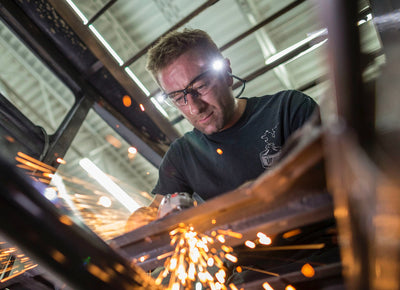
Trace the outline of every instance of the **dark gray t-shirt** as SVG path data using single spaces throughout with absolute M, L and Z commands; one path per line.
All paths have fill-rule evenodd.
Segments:
M 281 149 L 288 137 L 297 129 L 303 125 L 313 112 L 317 105 L 310 97 L 298 91 L 288 90 L 276 94 L 259 97 L 248 98 L 245 112 L 235 125 L 223 131 L 210 135 L 206 135 L 195 129 L 172 143 L 162 162 L 159 172 L 159 179 L 152 192 L 163 195 L 176 192 L 198 193 L 205 200 L 236 188 L 245 182 L 256 178 L 272 165 L 273 161 L 278 158 Z

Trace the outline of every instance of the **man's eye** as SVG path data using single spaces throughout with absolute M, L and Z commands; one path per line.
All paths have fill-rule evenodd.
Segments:
M 183 98 L 184 97 L 176 97 L 178 98 L 174 98 L 173 101 L 177 103 L 181 101 Z
M 207 82 L 201 82 L 203 83 L 196 84 L 196 86 L 194 88 L 195 90 L 200 92 L 201 93 L 203 91 L 208 89 L 209 85 L 209 83 Z
M 181 93 L 177 94 L 174 94 L 169 96 L 172 101 L 174 102 L 178 102 L 182 100 L 183 98 L 183 94 Z

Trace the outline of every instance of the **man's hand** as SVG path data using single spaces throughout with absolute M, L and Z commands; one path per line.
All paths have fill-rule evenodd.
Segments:
M 183 192 L 175 192 L 177 193 L 165 195 L 162 200 L 158 210 L 158 217 L 162 218 L 163 217 L 175 212 L 179 211 L 195 206 L 196 203 L 189 193 Z
M 141 207 L 132 213 L 127 222 L 125 226 L 125 232 L 128 232 L 134 230 L 151 222 L 157 219 L 157 215 L 158 209 L 155 207 Z
M 161 195 L 156 194 L 151 204 L 147 207 L 142 207 L 133 212 L 129 218 L 125 226 L 125 232 L 127 232 L 132 231 L 153 221 L 157 219 L 158 208 L 163 196 Z

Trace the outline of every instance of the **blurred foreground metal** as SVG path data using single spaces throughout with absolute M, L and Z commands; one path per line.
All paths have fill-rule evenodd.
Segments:
M 0 229 L 7 238 L 15 242 L 18 246 L 38 263 L 65 282 L 74 289 L 158 289 L 142 269 L 136 266 L 131 267 L 127 261 L 84 225 L 79 226 L 75 222 L 55 208 L 40 192 L 36 185 L 13 166 L 0 159 Z

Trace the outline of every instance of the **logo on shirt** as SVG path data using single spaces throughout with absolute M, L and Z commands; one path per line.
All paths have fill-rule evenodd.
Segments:
M 260 153 L 260 159 L 263 167 L 265 168 L 269 168 L 277 158 L 278 158 L 280 154 L 281 146 L 278 146 L 274 143 L 276 143 L 276 132 L 278 124 L 271 130 L 266 130 L 264 134 L 260 138 L 266 142 L 265 150 Z

